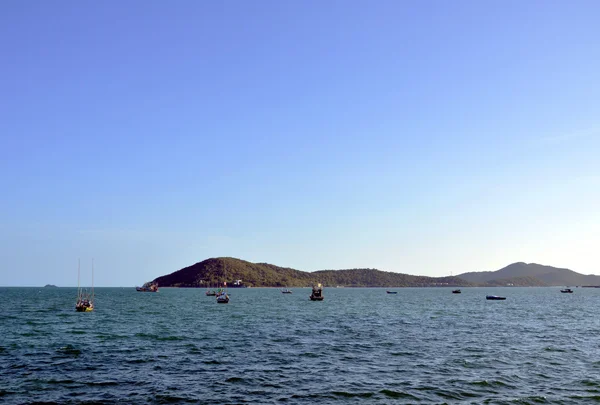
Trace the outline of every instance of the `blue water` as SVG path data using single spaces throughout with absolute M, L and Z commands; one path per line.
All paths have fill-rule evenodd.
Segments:
M 464 288 L 459 296 L 444 288 L 400 288 L 397 295 L 387 295 L 384 289 L 326 288 L 324 302 L 309 301 L 310 289 L 293 289 L 293 294 L 282 294 L 276 289 L 232 289 L 230 304 L 219 304 L 200 289 L 162 289 L 157 294 L 137 292 L 133 289 L 96 288 L 96 311 L 89 313 L 75 313 L 76 288 L 0 288 L 0 402 L 4 404 L 41 403 L 308 403 L 488 403 L 492 404 L 591 403 L 600 401 L 600 289 L 575 289 L 575 294 L 561 294 L 557 288 Z M 485 301 L 485 294 L 505 295 L 507 301 Z

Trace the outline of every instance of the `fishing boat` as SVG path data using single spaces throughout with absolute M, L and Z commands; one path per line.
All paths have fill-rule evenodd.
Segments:
M 573 293 L 573 290 L 569 288 L 565 288 L 567 289 L 561 289 L 560 292 L 563 293 Z
M 216 299 L 217 303 L 224 304 L 229 302 L 229 296 L 226 291 L 225 288 L 227 285 L 226 281 L 224 284 L 224 288 L 219 288 L 216 292 Z
M 318 284 L 312 287 L 312 294 L 309 296 L 310 300 L 315 301 L 320 301 L 324 300 L 324 298 L 322 290 L 322 285 L 323 284 L 319 283 Z
M 506 300 L 506 297 L 499 296 L 493 295 L 487 295 L 486 298 L 488 300 Z
M 136 287 L 136 291 L 141 292 L 158 292 L 158 284 L 154 282 L 147 282 L 141 287 Z
M 91 293 L 86 290 L 83 290 L 80 285 L 80 264 L 78 261 L 78 295 L 76 304 L 75 308 L 77 312 L 89 312 L 93 311 L 94 307 L 94 287 L 93 283 L 94 275 L 94 270 L 93 259 L 92 261 L 92 284 Z
M 213 290 L 209 289 L 211 288 L 210 285 L 209 285 L 206 292 L 205 293 L 206 296 L 216 296 L 216 292 L 213 288 Z
M 230 302 L 229 301 L 229 295 L 223 290 L 216 292 L 216 299 L 217 303 L 221 303 L 221 304 Z
M 290 290 L 286 287 L 286 288 L 281 290 L 281 293 L 286 294 L 292 294 L 292 291 Z
M 455 289 L 457 290 L 452 290 L 452 293 L 455 294 L 461 294 L 461 290 L 459 289 Z
M 216 302 L 219 304 L 227 304 L 229 301 L 229 294 L 228 296 L 226 289 L 227 285 L 227 281 L 223 282 L 223 288 L 219 288 L 216 292 Z M 227 274 L 226 270 L 226 266 L 224 262 L 223 264 L 223 275 Z
M 389 294 L 397 294 L 397 291 L 391 291 L 387 290 L 386 293 Z

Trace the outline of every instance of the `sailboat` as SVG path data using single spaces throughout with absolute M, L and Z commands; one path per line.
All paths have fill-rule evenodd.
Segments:
M 93 311 L 94 307 L 94 287 L 93 283 L 94 275 L 94 271 L 93 258 L 92 260 L 92 287 L 91 294 L 86 290 L 84 291 L 80 286 L 80 263 L 78 260 L 78 295 L 76 304 L 75 308 L 77 312 L 88 312 Z

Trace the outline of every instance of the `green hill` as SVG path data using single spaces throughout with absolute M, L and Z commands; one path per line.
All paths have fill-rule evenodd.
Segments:
M 490 272 L 472 272 L 460 274 L 458 277 L 472 283 L 483 285 L 503 285 L 526 286 L 553 286 L 576 285 L 600 285 L 600 276 L 592 275 L 584 275 L 568 269 L 559 268 L 532 263 L 517 262 L 496 271 Z
M 234 258 L 211 258 L 166 275 L 159 277 L 154 280 L 160 287 L 202 287 L 213 286 L 226 282 L 230 286 L 238 280 L 242 280 L 243 285 L 251 287 L 303 287 L 310 286 L 316 283 L 321 283 L 326 286 L 369 287 L 399 287 L 422 286 L 467 286 L 472 284 L 457 277 L 446 277 L 436 278 L 381 271 L 374 269 L 326 270 L 311 272 L 306 272 L 265 263 L 252 263 Z

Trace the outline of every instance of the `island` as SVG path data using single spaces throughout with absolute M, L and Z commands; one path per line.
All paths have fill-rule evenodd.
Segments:
M 433 277 L 417 276 L 371 269 L 325 270 L 309 272 L 274 265 L 266 263 L 253 263 L 232 257 L 211 258 L 179 270 L 167 275 L 156 278 L 153 282 L 163 287 L 177 287 L 208 288 L 216 286 L 223 286 L 224 282 L 229 287 L 310 287 L 320 282 L 323 286 L 356 287 L 403 287 L 417 286 L 421 287 L 430 286 L 468 286 L 472 284 L 457 277 L 450 276 L 437 278 Z
M 600 286 L 600 276 L 580 274 L 568 269 L 558 268 L 532 263 L 517 262 L 496 271 L 472 272 L 462 273 L 457 276 L 431 277 L 400 273 L 368 268 L 333 270 L 322 270 L 310 272 L 264 263 L 254 263 L 231 257 L 210 258 L 157 278 L 151 282 L 164 287 L 212 288 L 226 284 L 228 288 L 251 287 L 309 287 L 318 283 L 328 287 L 459 287 L 482 286 L 494 287 L 539 286 Z
M 600 285 L 600 276 L 591 274 L 587 275 L 581 274 L 569 269 L 555 267 L 533 263 L 516 262 L 496 271 L 469 272 L 457 275 L 462 279 L 480 286 L 571 286 L 591 286 Z

